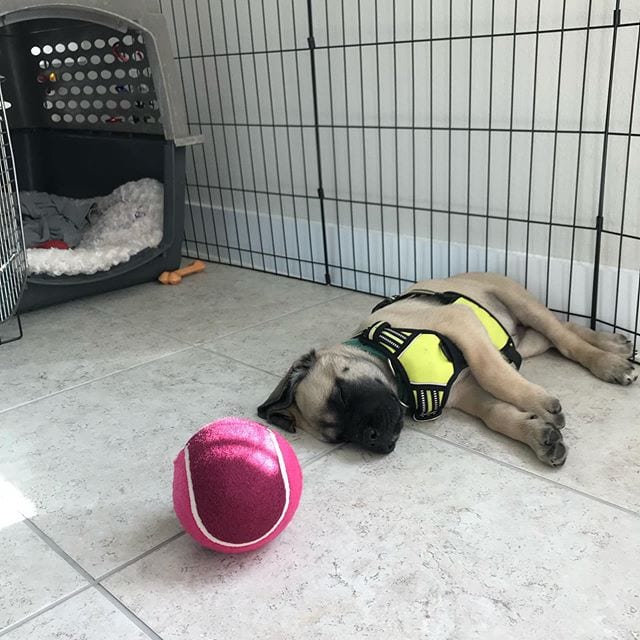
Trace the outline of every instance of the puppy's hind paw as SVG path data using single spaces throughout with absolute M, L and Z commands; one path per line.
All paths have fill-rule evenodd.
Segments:
M 607 354 L 597 360 L 596 365 L 591 368 L 592 373 L 601 379 L 608 382 L 615 383 L 626 386 L 634 382 L 638 376 L 633 365 L 623 356 L 612 354 Z
M 609 349 L 604 349 L 628 357 L 633 351 L 633 343 L 627 336 L 618 333 L 616 334 L 604 334 L 608 336 Z

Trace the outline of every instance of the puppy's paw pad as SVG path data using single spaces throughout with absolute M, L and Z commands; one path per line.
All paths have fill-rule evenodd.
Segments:
M 553 445 L 558 442 L 562 442 L 563 438 L 559 430 L 554 428 L 548 428 L 544 434 L 544 439 L 543 443 L 545 446 L 549 446 Z
M 546 462 L 553 467 L 558 467 L 563 466 L 565 462 L 568 454 L 567 448 L 562 442 L 558 442 L 550 448 L 550 450 L 546 458 Z
M 561 434 L 557 433 L 559 437 L 550 435 L 548 438 L 550 440 L 556 437 L 555 441 L 542 445 L 536 453 L 539 459 L 550 466 L 555 467 L 560 467 L 565 463 L 568 452 L 566 445 L 563 443 Z

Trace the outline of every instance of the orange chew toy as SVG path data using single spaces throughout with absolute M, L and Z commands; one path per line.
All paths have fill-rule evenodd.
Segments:
M 161 274 L 158 279 L 162 284 L 169 284 L 173 285 L 178 284 L 182 281 L 182 278 L 192 274 L 200 272 L 205 269 L 205 262 L 197 260 L 187 266 L 173 271 L 166 271 Z

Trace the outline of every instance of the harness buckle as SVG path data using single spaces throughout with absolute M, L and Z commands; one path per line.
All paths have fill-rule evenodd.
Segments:
M 387 359 L 387 363 L 391 372 L 395 379 L 398 377 L 395 370 L 391 359 Z M 410 409 L 410 405 L 409 405 L 402 401 L 402 400 L 399 396 L 398 399 L 399 403 L 406 409 Z

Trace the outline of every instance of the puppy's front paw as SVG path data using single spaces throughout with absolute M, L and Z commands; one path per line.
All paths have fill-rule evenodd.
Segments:
M 536 412 L 543 420 L 547 424 L 551 425 L 557 429 L 562 429 L 565 425 L 565 418 L 560 401 L 556 398 L 552 396 L 546 396 L 541 400 L 540 407 Z
M 601 355 L 591 368 L 592 373 L 601 379 L 608 382 L 620 384 L 624 386 L 629 385 L 637 379 L 637 374 L 633 366 L 624 356 L 609 353 Z
M 560 467 L 565 463 L 568 453 L 566 445 L 561 440 L 554 443 L 540 447 L 536 454 L 541 461 L 553 467 Z

